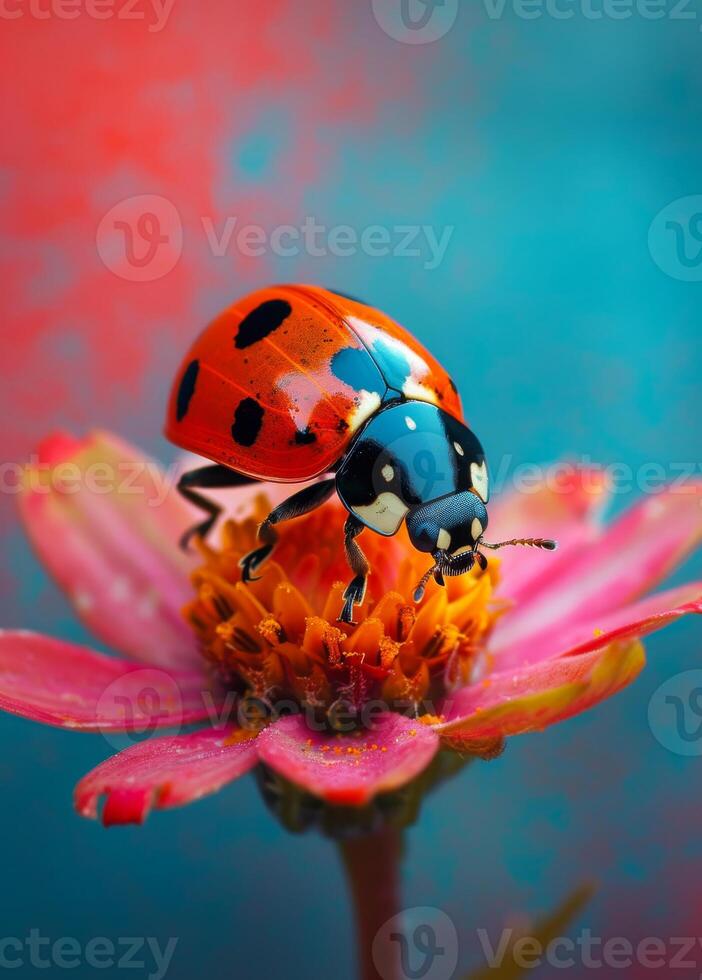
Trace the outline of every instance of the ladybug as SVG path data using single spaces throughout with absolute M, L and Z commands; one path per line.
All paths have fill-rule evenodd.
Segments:
M 247 582 L 276 547 L 276 525 L 314 510 L 336 492 L 348 513 L 344 531 L 345 552 L 354 577 L 346 589 L 339 621 L 353 623 L 354 606 L 363 602 L 370 567 L 356 539 L 366 527 L 383 536 L 395 535 L 404 520 L 413 546 L 433 557 L 433 564 L 416 588 L 415 601 L 420 601 L 430 576 L 443 585 L 445 576 L 465 574 L 477 562 L 483 570 L 488 562 L 479 548 L 497 548 L 507 544 L 526 544 L 551 550 L 557 546 L 551 540 L 535 538 L 489 544 L 482 538 L 488 523 L 489 478 L 482 445 L 465 423 L 457 388 L 443 367 L 405 330 L 381 311 L 353 297 L 316 286 L 286 285 L 261 289 L 240 299 L 218 316 L 195 341 L 179 371 L 170 396 L 166 434 L 172 442 L 214 462 L 184 474 L 177 485 L 182 495 L 207 515 L 184 535 L 181 543 L 186 548 L 193 535 L 207 536 L 222 509 L 199 491 L 262 481 L 286 482 L 315 481 L 276 507 L 259 528 L 259 546 L 241 560 L 242 578 Z

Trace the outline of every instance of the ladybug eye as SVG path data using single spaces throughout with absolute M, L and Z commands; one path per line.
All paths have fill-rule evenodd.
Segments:
M 407 518 L 407 526 L 413 546 L 421 551 L 430 552 L 434 550 L 437 546 L 437 540 L 441 530 L 432 520 L 423 519 L 416 511 Z
M 465 454 L 463 447 L 458 442 L 454 442 L 454 446 L 455 450 L 460 456 L 464 456 Z
M 438 535 L 435 527 L 431 525 L 423 524 L 415 531 L 414 536 L 416 545 L 428 551 L 434 548 L 436 545 Z

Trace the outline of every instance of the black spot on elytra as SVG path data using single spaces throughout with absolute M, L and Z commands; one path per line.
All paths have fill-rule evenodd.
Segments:
M 451 388 L 455 395 L 459 392 L 456 385 L 452 378 L 449 377 L 448 380 Z
M 295 443 L 299 445 L 304 445 L 316 442 L 317 438 L 316 434 L 308 426 L 303 430 L 298 430 L 295 435 Z
M 178 390 L 176 401 L 176 418 L 180 423 L 187 413 L 194 392 L 199 371 L 199 360 L 193 360 L 188 365 L 182 377 Z
M 340 350 L 334 354 L 330 362 L 331 370 L 335 377 L 356 391 L 365 390 L 371 392 L 383 393 L 386 386 L 375 362 L 366 350 L 349 347 Z
M 291 306 L 287 301 L 280 299 L 272 299 L 262 303 L 244 317 L 239 326 L 235 340 L 235 346 L 239 349 L 244 349 L 261 340 L 277 329 L 292 312 Z
M 238 405 L 234 414 L 234 421 L 231 427 L 232 438 L 239 444 L 247 447 L 254 444 L 259 434 L 264 414 L 264 408 L 253 398 L 245 398 Z

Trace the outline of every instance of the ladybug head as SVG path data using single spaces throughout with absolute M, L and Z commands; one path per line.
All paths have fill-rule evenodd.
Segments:
M 424 504 L 411 508 L 406 517 L 406 524 L 412 544 L 417 550 L 443 556 L 457 557 L 468 550 L 473 551 L 480 542 L 488 523 L 487 511 L 484 502 L 472 491 L 464 491 L 451 494 Z
M 444 585 L 444 576 L 458 576 L 472 569 L 476 563 L 484 570 L 487 566 L 487 560 L 478 548 L 482 547 L 495 550 L 507 545 L 526 545 L 554 551 L 557 543 L 549 539 L 537 538 L 514 539 L 491 544 L 482 539 L 488 523 L 488 517 L 485 504 L 473 490 L 450 495 L 413 508 L 407 513 L 406 524 L 413 546 L 420 551 L 431 553 L 435 563 L 421 578 L 414 595 L 415 601 L 421 601 L 427 583 L 433 575 L 438 584 Z

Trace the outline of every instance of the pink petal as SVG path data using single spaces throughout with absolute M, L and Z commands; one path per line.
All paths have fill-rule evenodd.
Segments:
M 256 742 L 250 733 L 229 729 L 208 729 L 184 735 L 155 738 L 130 747 L 105 761 L 85 776 L 77 785 L 74 796 L 76 809 L 82 816 L 96 818 L 100 796 L 107 796 L 102 815 L 103 824 L 107 825 L 143 822 L 153 807 L 161 809 L 187 804 L 218 790 L 251 769 L 257 763 Z
M 378 717 L 373 727 L 350 735 L 334 735 L 311 730 L 301 715 L 283 718 L 261 733 L 257 741 L 261 761 L 292 782 L 333 804 L 357 806 L 365 804 L 378 793 L 391 791 L 409 782 L 427 766 L 437 751 L 440 740 L 429 727 L 395 713 L 385 713 Z
M 452 747 L 470 751 L 472 744 L 531 731 L 538 731 L 588 709 L 600 701 L 612 695 L 633 681 L 645 664 L 645 656 L 640 641 L 614 642 L 590 652 L 548 661 L 517 670 L 497 673 L 483 681 L 459 691 L 444 707 L 444 722 L 436 726 L 436 732 Z
M 545 651 L 560 643 L 558 634 L 584 619 L 596 626 L 598 618 L 637 598 L 657 584 L 702 540 L 702 485 L 673 487 L 639 502 L 604 532 L 603 539 L 580 548 L 560 566 L 556 580 L 550 575 L 547 586 L 521 603 L 497 624 L 490 648 L 501 668 L 523 663 L 525 646 Z
M 134 448 L 111 435 L 95 433 L 80 441 L 59 433 L 43 443 L 37 465 L 28 466 L 19 508 L 28 534 L 41 560 L 72 602 L 80 618 L 100 641 L 127 655 L 151 664 L 190 666 L 200 661 L 193 633 L 183 620 L 179 609 L 193 596 L 188 576 L 195 559 L 184 555 L 177 546 L 180 533 L 193 522 L 193 512 L 175 491 L 175 474 L 167 475 L 151 460 Z
M 688 614 L 702 612 L 702 583 L 695 583 L 664 592 L 658 593 L 604 614 L 591 613 L 588 608 L 557 632 L 545 632 L 511 647 L 496 660 L 498 670 L 505 670 L 563 656 L 589 651 L 612 641 L 645 636 Z
M 546 554 L 523 548 L 507 548 L 499 552 L 500 570 L 500 594 L 520 603 L 558 577 L 561 566 L 586 543 L 598 537 L 597 517 L 607 500 L 607 488 L 602 470 L 564 463 L 547 469 L 544 481 L 536 485 L 515 490 L 495 499 L 490 505 L 488 539 L 494 541 L 529 536 L 554 538 L 558 543 L 558 551 Z
M 96 652 L 87 648 L 25 631 L 0 631 L 0 709 L 37 721 L 72 729 L 110 731 L 133 731 L 176 726 L 206 719 L 218 706 L 218 699 L 208 690 L 202 673 L 145 667 Z

